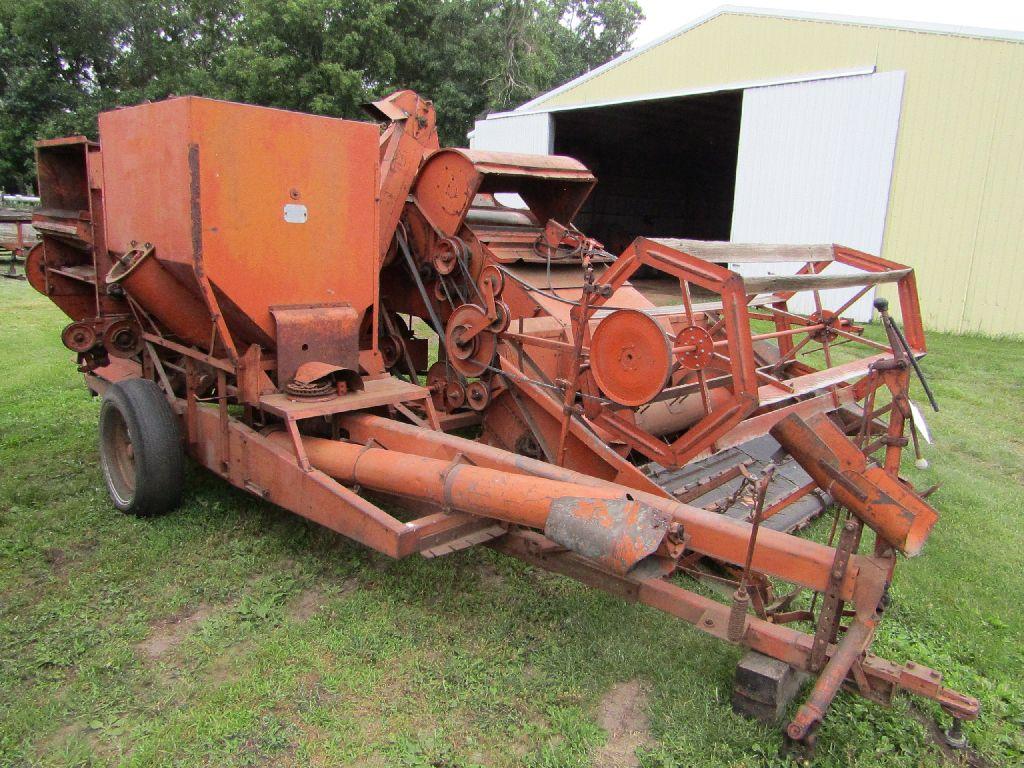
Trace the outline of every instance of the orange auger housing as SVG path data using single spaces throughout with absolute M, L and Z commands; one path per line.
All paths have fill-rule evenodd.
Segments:
M 149 515 L 175 506 L 174 472 L 183 450 L 226 481 L 391 556 L 440 556 L 479 543 L 671 614 L 710 634 L 817 677 L 809 699 L 785 730 L 792 745 L 810 749 L 816 728 L 841 685 L 884 703 L 900 688 L 934 699 L 958 721 L 977 716 L 977 701 L 941 686 L 939 673 L 913 664 L 898 666 L 868 653 L 898 555 L 919 553 L 938 515 L 898 473 L 902 449 L 917 438 L 908 383 L 925 348 L 912 269 L 840 246 L 766 246 L 641 237 L 616 256 L 572 225 L 596 180 L 572 158 L 438 148 L 433 106 L 412 91 L 402 91 L 369 106 L 379 125 L 188 97 L 101 114 L 99 144 L 80 137 L 38 143 L 40 207 L 33 221 L 42 238 L 27 257 L 27 276 L 72 319 L 62 335 L 93 392 L 102 393 L 101 460 L 114 502 L 125 511 Z M 895 284 L 903 330 L 892 323 L 881 299 L 887 342 L 870 339 L 847 311 L 882 284 Z M 795 531 L 832 505 L 839 507 L 828 544 L 797 537 Z M 686 589 L 687 577 L 727 586 L 725 602 Z M 779 708 L 739 687 L 735 699 L 749 711 Z M 361 494 L 366 489 L 411 513 L 401 520 Z M 663 300 L 655 304 L 638 286 L 659 276 Z M 762 276 L 748 275 L 744 265 L 788 264 Z M 860 551 L 864 525 L 876 532 L 870 551 Z M 805 609 L 801 592 L 817 594 Z

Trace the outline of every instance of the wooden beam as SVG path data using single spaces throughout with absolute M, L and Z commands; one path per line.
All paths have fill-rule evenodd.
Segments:
M 767 292 L 774 293 L 791 291 L 816 290 L 862 286 L 896 282 L 910 273 L 911 268 L 872 273 L 866 272 L 828 275 L 821 274 L 750 276 L 744 278 L 744 285 L 747 293 L 756 293 Z
M 655 242 L 686 253 L 706 261 L 740 263 L 813 262 L 829 262 L 834 260 L 833 248 L 832 244 L 797 245 L 763 244 L 744 244 L 731 242 L 668 238 L 653 238 Z

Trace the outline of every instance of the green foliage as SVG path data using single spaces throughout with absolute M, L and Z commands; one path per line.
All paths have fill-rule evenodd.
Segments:
M 361 117 L 361 104 L 398 88 L 413 88 L 436 102 L 443 142 L 461 145 L 474 117 L 487 110 L 512 107 L 623 52 L 642 15 L 637 0 L 177 0 L 0 0 L 0 190 L 28 190 L 33 183 L 32 144 L 36 139 L 76 133 L 94 136 L 96 114 L 104 109 L 190 93 L 343 117 Z

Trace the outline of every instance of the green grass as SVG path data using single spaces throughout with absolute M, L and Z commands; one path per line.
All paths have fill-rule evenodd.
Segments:
M 639 754 L 645 766 L 765 766 L 778 764 L 779 732 L 736 717 L 729 708 L 732 669 L 740 653 L 652 610 L 628 604 L 481 549 L 435 560 L 390 560 L 227 487 L 198 469 L 190 470 L 185 506 L 160 520 L 136 520 L 113 512 L 97 466 L 96 409 L 59 338 L 63 316 L 26 285 L 0 280 L 0 765 L 241 766 L 245 765 L 588 766 L 609 738 L 599 724 L 600 701 L 616 683 L 636 680 L 645 690 L 650 733 Z M 898 567 L 893 603 L 874 650 L 900 661 L 911 658 L 945 671 L 949 683 L 982 699 L 984 715 L 966 729 L 980 764 L 1019 766 L 1024 759 L 1024 618 L 1024 532 L 1023 343 L 934 335 L 926 366 L 944 410 L 930 419 L 939 443 L 928 453 L 934 467 L 914 480 L 944 485 L 933 499 L 944 515 L 923 555 Z M 937 709 L 902 695 L 889 711 L 842 693 L 821 732 L 818 764 L 828 766 L 934 766 L 944 762 L 924 724 Z

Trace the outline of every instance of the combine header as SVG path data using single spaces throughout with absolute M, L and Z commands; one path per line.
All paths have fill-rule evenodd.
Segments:
M 370 106 L 382 126 L 188 97 L 101 114 L 99 144 L 78 136 L 38 144 L 40 206 L 32 222 L 43 239 L 28 254 L 27 278 L 72 319 L 62 335 L 92 390 L 103 395 L 99 429 L 103 473 L 116 507 L 139 516 L 167 512 L 179 503 L 185 454 L 234 485 L 393 557 L 434 557 L 481 544 L 679 618 L 708 634 L 751 650 L 737 674 L 736 706 L 765 717 L 782 711 L 798 674 L 815 678 L 808 697 L 784 731 L 791 746 L 806 749 L 841 686 L 884 704 L 900 689 L 935 700 L 958 723 L 978 716 L 977 701 L 942 686 L 940 673 L 912 663 L 897 665 L 869 652 L 898 556 L 919 554 L 938 515 L 899 473 L 902 450 L 919 438 L 908 387 L 925 345 L 912 270 L 841 246 L 768 246 L 641 238 L 616 257 L 571 225 L 596 181 L 575 159 L 438 148 L 432 104 L 405 90 Z M 902 331 L 878 299 L 887 341 L 876 341 L 846 315 L 854 303 L 883 283 L 899 301 Z M 642 266 L 678 291 L 672 306 L 655 306 L 633 283 Z M 798 537 L 794 532 L 833 506 L 836 511 L 828 544 Z M 746 278 L 729 266 L 746 263 L 798 263 L 796 273 Z M 687 580 L 702 580 L 723 597 L 719 601 L 687 588 Z M 431 363 L 428 338 L 435 337 L 439 356 Z

